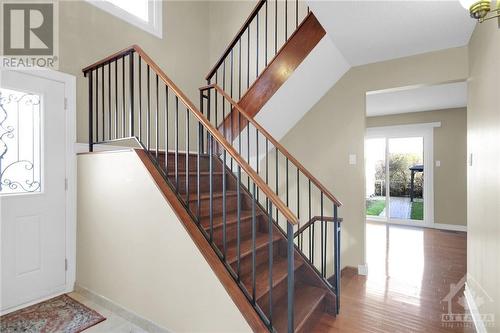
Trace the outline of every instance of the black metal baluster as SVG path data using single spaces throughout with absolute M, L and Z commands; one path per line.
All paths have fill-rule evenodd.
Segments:
M 200 222 L 200 154 L 203 147 L 202 138 L 203 140 L 203 130 L 202 125 L 199 121 L 198 124 L 198 129 L 197 133 L 198 139 L 197 164 L 197 220 L 199 224 Z M 200 102 L 201 100 L 200 108 L 203 109 L 203 100 L 201 96 L 200 97 Z
M 126 137 L 126 105 L 125 101 L 126 97 L 125 90 L 125 56 L 123 56 L 122 59 L 122 123 L 123 121 L 122 128 L 122 138 Z
M 295 6 L 296 22 L 296 30 L 298 26 L 298 0 L 295 0 Z
M 209 146 L 208 145 L 209 161 L 209 222 L 210 230 L 209 234 L 211 243 L 213 240 L 213 150 L 212 152 L 213 146 L 213 137 L 209 134 L 207 143 Z
M 288 208 L 289 206 L 289 165 L 289 161 L 287 156 L 285 161 L 286 161 L 285 165 L 286 169 L 286 204 Z
M 250 126 L 249 122 L 245 119 L 244 121 L 246 121 L 247 133 L 247 163 L 250 164 Z M 250 178 L 247 174 L 247 189 L 250 189 Z
M 284 0 L 285 12 L 284 20 L 285 26 L 285 43 L 288 39 L 287 28 L 287 21 L 288 23 L 287 18 L 288 14 L 287 13 L 287 0 Z
M 313 265 L 314 263 L 314 256 L 313 237 L 311 230 L 314 230 L 314 223 L 308 227 L 309 231 L 308 233 L 309 239 L 309 259 Z M 311 221 L 312 216 L 311 213 L 311 181 L 309 178 L 308 183 L 308 210 L 309 212 L 308 221 Z
M 118 139 L 118 60 L 116 60 L 114 61 L 115 67 L 115 139 Z
M 215 109 L 216 114 L 218 113 L 217 109 L 218 103 L 218 95 L 216 90 L 214 88 L 215 100 L 214 98 Z M 215 77 L 215 82 L 217 85 L 217 72 L 216 70 Z M 222 119 L 222 124 L 224 124 L 225 120 L 223 116 Z M 216 124 L 216 128 L 218 128 L 218 125 L 220 124 Z M 224 134 L 225 136 L 225 133 Z
M 300 221 L 300 175 L 298 167 L 297 170 L 297 219 Z M 303 233 L 301 233 L 299 239 L 300 245 L 300 249 L 302 252 L 303 244 Z M 300 222 L 299 223 L 299 229 L 300 227 Z
M 254 305 L 256 301 L 256 244 L 256 185 L 257 184 L 253 183 L 252 209 L 252 298 Z
M 186 145 L 186 152 L 185 165 L 186 163 L 185 170 L 186 173 L 185 178 L 185 183 L 186 199 L 186 203 L 188 210 L 189 208 L 189 156 L 190 152 L 189 145 L 189 137 L 190 139 L 189 132 L 189 108 L 186 108 L 186 124 L 185 129 L 186 137 L 185 135 Z
M 112 62 L 108 63 L 108 139 L 111 140 L 112 138 L 112 122 L 111 103 L 111 63 Z
M 288 264 L 287 287 L 287 297 L 288 295 L 287 304 L 287 308 L 288 328 L 288 332 L 294 332 L 294 238 L 293 225 L 287 220 L 287 256 Z
M 222 178 L 223 196 L 223 232 L 223 257 L 225 260 L 226 256 L 227 249 L 226 236 L 226 222 L 227 218 L 226 207 L 226 150 L 224 147 L 223 152 L 223 159 L 222 172 L 223 180 Z
M 130 88 L 129 86 L 130 91 L 129 95 L 130 113 L 130 137 L 134 137 L 134 61 L 133 52 L 131 52 L 129 56 L 129 80 Z
M 256 130 L 256 171 L 260 178 L 259 171 L 259 164 L 260 160 L 259 155 L 259 132 L 257 127 Z M 257 187 L 257 198 L 256 196 L 258 202 L 259 199 L 259 190 Z M 249 127 L 249 124 L 248 125 Z
M 238 57 L 239 58 L 238 63 L 238 100 L 242 99 L 241 98 L 241 59 L 242 59 L 241 52 L 241 37 L 239 38 Z M 231 93 L 231 97 L 233 97 L 232 95 Z
M 241 262 L 241 257 L 240 259 L 241 250 L 240 245 L 241 247 L 241 168 L 239 164 L 237 167 L 237 223 L 237 276 L 238 280 L 240 280 L 241 266 L 240 268 Z
M 321 269 L 321 273 L 324 278 L 325 276 L 325 272 L 324 268 L 325 266 L 324 239 L 324 223 L 323 204 L 323 193 L 321 190 L 320 200 L 320 204 L 321 222 Z
M 95 130 L 96 134 L 96 138 L 95 142 L 98 143 L 99 141 L 99 72 L 97 67 L 96 71 L 95 80 L 96 81 L 95 88 L 95 118 L 96 126 Z
M 138 79 L 139 93 L 138 98 L 139 96 L 139 107 L 138 112 L 139 110 L 139 139 L 142 143 L 142 69 L 141 58 L 142 57 L 138 56 L 138 68 L 139 72 L 138 74 L 139 78 Z
M 91 69 L 88 73 L 88 103 L 89 111 L 88 115 L 89 129 L 88 136 L 89 152 L 93 152 L 93 144 L 94 140 L 93 135 L 93 72 Z
M 102 66 L 101 69 L 101 98 L 102 118 L 102 140 L 105 141 L 105 97 L 104 99 L 105 94 L 105 90 L 104 70 L 104 66 Z
M 336 305 L 336 313 L 339 314 L 340 308 L 340 290 L 341 286 L 340 279 L 341 279 L 340 274 L 341 274 L 340 265 L 340 223 L 338 219 L 337 205 L 334 203 L 333 211 L 334 223 L 334 241 L 335 245 L 334 249 L 335 271 L 334 270 L 335 278 L 335 283 Z
M 231 105 L 229 102 L 229 108 L 230 106 L 229 112 L 230 122 L 230 126 L 231 138 L 230 143 L 234 148 L 234 133 L 235 129 L 234 120 L 234 113 L 231 107 Z M 230 164 L 231 172 L 233 172 L 233 158 L 231 158 Z
M 278 163 L 278 155 L 279 153 L 277 148 L 275 146 L 275 167 L 276 171 L 275 178 L 275 188 L 276 194 L 279 198 L 279 183 L 278 185 L 279 179 L 279 173 L 278 168 L 279 170 Z M 279 219 L 278 208 L 276 208 L 276 222 L 279 223 Z
M 268 61 L 268 38 L 267 34 L 268 28 L 268 3 L 266 0 L 265 7 L 265 67 L 267 67 Z
M 178 157 L 179 153 L 179 137 L 178 122 L 179 118 L 178 109 L 178 97 L 179 96 L 175 95 L 175 109 L 176 107 L 175 114 L 175 179 L 176 185 L 175 183 L 176 193 L 180 192 L 179 191 L 179 177 L 178 173 L 179 169 L 178 167 L 179 159 Z
M 147 134 L 146 146 L 147 148 L 149 154 L 150 152 L 150 133 L 151 121 L 150 116 L 151 118 L 150 111 L 150 103 L 151 105 L 150 96 L 150 67 L 148 63 L 147 68 L 147 120 L 146 118 L 147 128 L 146 130 Z
M 272 202 L 269 202 L 268 217 L 268 225 L 269 247 L 268 260 L 269 268 L 268 266 L 269 286 L 269 325 L 272 326 L 273 308 L 272 294 L 273 286 L 273 252 L 274 254 L 273 247 L 273 231 L 272 208 Z
M 233 57 L 233 49 L 231 49 L 231 51 L 230 56 L 231 54 L 230 61 L 230 95 L 232 99 L 233 97 L 233 70 L 234 72 L 233 65 L 234 64 Z
M 276 56 L 277 52 L 277 47 L 278 33 L 277 35 L 278 27 L 277 20 L 278 12 L 278 8 L 277 3 L 278 5 L 278 0 L 275 0 L 275 30 L 274 28 L 275 36 L 275 53 L 274 53 Z
M 256 79 L 257 79 L 259 71 L 259 32 L 259 14 L 257 11 L 256 20 Z
M 238 154 L 241 155 L 241 113 L 238 109 L 237 113 L 238 117 L 237 116 L 238 126 Z M 235 108 L 234 110 L 236 110 Z
M 269 153 L 268 144 L 268 139 L 266 136 L 265 152 L 266 178 L 266 185 L 269 185 L 269 166 L 268 151 Z M 269 199 L 266 195 L 266 212 L 268 208 Z
M 156 159 L 158 162 L 159 156 L 159 81 L 158 74 L 156 74 L 156 93 L 155 95 L 156 99 L 155 120 L 155 147 Z
M 168 150 L 169 146 L 168 144 L 169 140 L 168 136 L 169 132 L 168 125 L 168 117 L 169 119 L 168 110 L 169 99 L 168 96 L 168 87 L 169 86 L 165 85 L 165 170 L 168 176 Z
M 225 61 L 224 59 L 223 77 L 222 88 L 224 92 L 225 90 Z M 223 115 L 225 114 L 225 104 L 224 99 L 222 96 L 223 106 Z M 225 128 L 225 116 L 223 116 L 223 127 Z M 227 139 L 226 134 L 224 129 L 224 135 Z M 230 90 L 231 92 L 231 97 L 232 95 L 232 90 Z M 230 113 L 231 111 L 231 106 L 230 108 Z
M 247 90 L 249 89 L 250 81 L 249 82 L 250 72 L 250 24 L 248 27 L 247 50 Z

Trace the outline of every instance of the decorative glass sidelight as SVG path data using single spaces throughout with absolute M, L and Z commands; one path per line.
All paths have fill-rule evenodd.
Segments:
M 22 194 L 25 193 L 40 192 L 42 184 L 41 175 L 41 141 L 42 143 L 40 95 L 0 88 L 0 195 Z

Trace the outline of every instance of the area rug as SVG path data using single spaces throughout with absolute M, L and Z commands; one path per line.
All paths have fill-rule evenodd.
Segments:
M 57 332 L 68 333 L 75 333 L 80 332 L 105 320 L 103 316 L 70 297 L 66 295 L 62 295 L 37 304 L 36 304 L 0 317 L 0 332 L 5 333 L 16 333 L 20 332 L 39 333 L 53 333 Z

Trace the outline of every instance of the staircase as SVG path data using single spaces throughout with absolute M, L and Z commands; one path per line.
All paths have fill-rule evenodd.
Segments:
M 83 69 L 88 81 L 89 123 L 89 151 L 93 151 L 94 144 L 117 143 L 134 144 L 141 159 L 189 232 L 254 331 L 305 332 L 317 330 L 318 318 L 327 317 L 333 318 L 339 313 L 340 277 L 340 220 L 337 210 L 341 204 L 320 182 L 263 128 L 216 82 L 200 89 L 200 111 L 140 47 L 135 45 L 116 53 Z M 267 1 L 259 1 L 260 8 L 267 8 Z M 219 259 L 213 263 L 214 255 Z
M 304 1 L 259 0 L 254 9 L 213 67 L 205 77 L 208 85 L 215 84 L 219 86 L 245 110 L 247 114 L 253 118 L 280 88 L 325 35 L 326 32 Z M 226 127 L 230 126 L 231 119 L 228 114 L 226 121 Z

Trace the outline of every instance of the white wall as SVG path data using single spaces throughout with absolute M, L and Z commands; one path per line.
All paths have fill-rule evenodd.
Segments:
M 467 266 L 467 285 L 475 296 L 476 304 L 480 313 L 486 315 L 494 314 L 496 320 L 495 327 L 488 327 L 488 332 L 500 332 L 500 172 L 500 30 L 496 22 L 488 21 L 477 25 L 470 42 L 469 49 L 469 56 L 470 78 L 468 82 L 467 150 L 472 156 L 472 164 L 468 168 L 468 192 L 467 201 L 468 235 L 467 253 L 468 257 Z
M 77 244 L 77 284 L 173 332 L 249 332 L 251 329 L 167 202 L 157 188 L 149 174 L 134 151 L 79 155 L 78 160 L 78 221 Z

